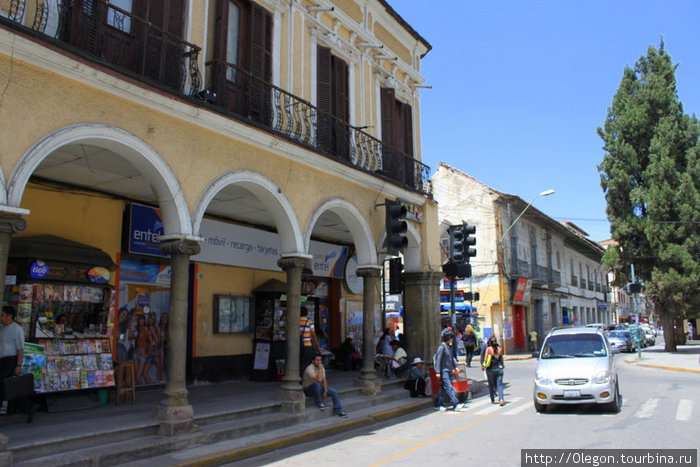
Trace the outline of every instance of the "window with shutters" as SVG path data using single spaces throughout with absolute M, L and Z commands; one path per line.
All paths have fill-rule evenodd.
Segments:
M 382 146 L 383 169 L 390 177 L 400 181 L 409 186 L 413 186 L 415 178 L 415 173 L 413 157 L 412 110 L 411 106 L 396 99 L 394 88 L 381 88 Z
M 217 104 L 231 111 L 264 124 L 269 124 L 271 119 L 271 97 L 273 29 L 273 18 L 271 13 L 261 6 L 246 0 L 219 0 L 217 4 L 216 19 L 216 37 L 212 78 L 212 87 L 216 95 Z
M 318 145 L 320 149 L 343 159 L 349 159 L 349 100 L 348 67 L 347 63 L 331 53 L 331 49 L 323 46 L 318 46 L 317 75 L 317 106 L 319 111 L 318 120 Z

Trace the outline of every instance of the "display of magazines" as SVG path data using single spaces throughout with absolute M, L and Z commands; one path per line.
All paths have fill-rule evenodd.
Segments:
M 109 339 L 39 339 L 39 347 L 43 347 L 43 358 L 44 362 L 39 375 L 35 373 L 35 392 L 54 392 L 114 386 L 114 371 Z

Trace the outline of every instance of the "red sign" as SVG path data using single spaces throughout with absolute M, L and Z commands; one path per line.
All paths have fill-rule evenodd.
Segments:
M 527 290 L 528 279 L 524 278 L 519 278 L 516 280 L 516 284 L 513 296 L 513 302 L 519 302 L 524 300 L 525 294 Z

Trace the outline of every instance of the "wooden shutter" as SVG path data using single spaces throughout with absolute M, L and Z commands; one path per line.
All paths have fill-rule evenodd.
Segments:
M 134 9 L 138 16 L 145 19 L 155 28 L 148 28 L 142 33 L 143 67 L 146 76 L 162 84 L 181 90 L 184 84 L 186 73 L 185 69 L 184 44 L 175 40 L 155 29 L 158 28 L 171 34 L 178 39 L 182 38 L 184 31 L 185 0 L 140 0 Z
M 410 105 L 399 102 L 399 111 L 401 122 L 401 134 L 399 135 L 401 143 L 401 147 L 400 148 L 403 153 L 402 158 L 404 167 L 402 179 L 405 184 L 411 187 L 413 187 L 416 174 L 414 161 L 413 160 L 413 146 L 412 123 L 412 109 Z
M 336 155 L 342 158 L 347 158 L 349 154 L 349 128 L 348 124 L 349 118 L 349 104 L 348 65 L 341 59 L 332 55 L 332 72 L 333 80 L 331 88 L 332 89 L 333 115 L 336 118 L 334 122 L 335 150 Z
M 396 155 L 394 147 L 395 143 L 396 120 L 395 117 L 395 91 L 391 88 L 382 88 L 380 92 L 381 119 L 382 125 L 382 145 L 383 169 L 386 174 L 391 176 L 396 170 Z
M 271 14 L 264 8 L 252 2 L 251 6 L 250 65 L 250 70 L 252 77 L 250 85 L 250 117 L 254 120 L 269 125 L 271 116 L 271 92 L 270 83 L 272 79 L 272 43 L 273 19 Z
M 319 111 L 317 135 L 318 139 L 318 147 L 323 150 L 329 151 L 332 146 L 332 117 L 332 106 L 331 101 L 332 97 L 331 88 L 331 49 L 317 45 L 317 107 Z

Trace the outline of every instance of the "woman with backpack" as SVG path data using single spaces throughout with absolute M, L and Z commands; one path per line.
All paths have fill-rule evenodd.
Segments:
M 492 404 L 495 404 L 495 397 L 498 396 L 500 407 L 505 405 L 504 397 L 503 382 L 504 367 L 503 360 L 503 349 L 499 346 L 496 335 L 490 335 L 488 342 L 488 346 L 485 353 L 485 359 L 482 363 L 482 367 L 486 369 L 490 397 Z

